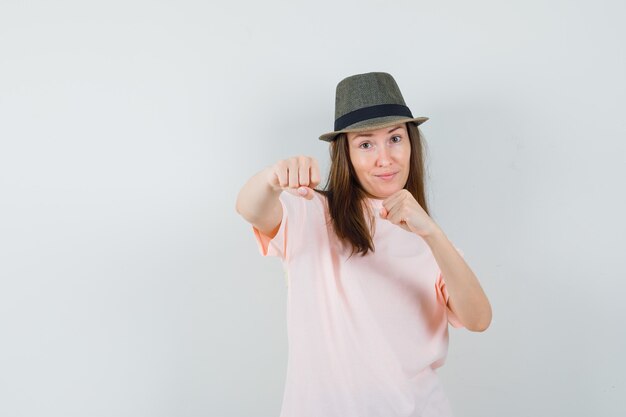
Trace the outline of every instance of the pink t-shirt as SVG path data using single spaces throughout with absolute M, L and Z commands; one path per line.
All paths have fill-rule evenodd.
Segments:
M 434 370 L 444 364 L 448 347 L 448 322 L 455 327 L 464 326 L 446 305 L 448 296 L 440 270 L 429 247 L 421 237 L 379 217 L 382 200 L 368 199 L 375 215 L 374 253 L 370 252 L 364 257 L 357 253 L 348 259 L 350 251 L 335 235 L 330 221 L 326 197 L 317 192 L 311 201 L 282 191 L 280 199 L 283 209 L 281 225 L 275 237 L 271 239 L 252 227 L 261 255 L 281 257 L 287 280 L 287 310 L 288 362 L 281 417 L 451 417 L 452 413 L 438 376 Z

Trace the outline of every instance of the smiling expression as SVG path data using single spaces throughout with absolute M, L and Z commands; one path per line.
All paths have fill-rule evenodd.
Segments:
M 360 184 L 369 196 L 373 198 L 384 199 L 405 187 L 409 174 L 411 146 L 405 123 L 380 129 L 360 132 L 347 132 L 350 158 Z

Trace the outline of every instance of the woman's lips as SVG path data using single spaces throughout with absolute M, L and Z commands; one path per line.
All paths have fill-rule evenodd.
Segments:
M 384 175 L 377 175 L 375 176 L 383 180 L 390 180 L 396 176 L 397 172 L 393 172 L 395 173 L 391 173 Z

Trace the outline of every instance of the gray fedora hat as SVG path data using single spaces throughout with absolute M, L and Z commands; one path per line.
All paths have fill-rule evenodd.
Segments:
M 401 123 L 412 122 L 417 125 L 426 121 L 429 117 L 414 117 L 406 105 L 396 81 L 390 74 L 383 72 L 371 72 L 347 77 L 340 81 L 336 87 L 335 108 L 335 118 L 334 131 L 321 135 L 318 139 L 331 142 L 341 133 L 373 130 Z

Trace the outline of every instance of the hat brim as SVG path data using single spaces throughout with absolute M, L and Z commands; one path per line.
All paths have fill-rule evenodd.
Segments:
M 410 118 L 394 116 L 386 116 L 377 118 L 370 119 L 356 123 L 338 131 L 330 132 L 321 135 L 318 139 L 329 142 L 332 142 L 339 133 L 359 132 L 379 129 L 403 123 L 412 122 L 418 126 L 429 119 L 428 117 L 424 117 Z

